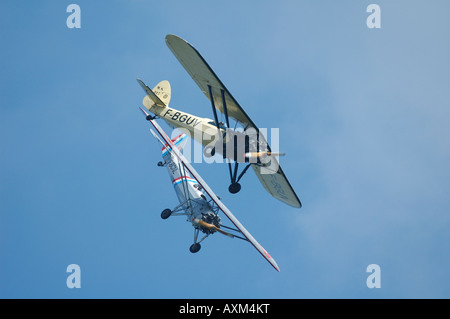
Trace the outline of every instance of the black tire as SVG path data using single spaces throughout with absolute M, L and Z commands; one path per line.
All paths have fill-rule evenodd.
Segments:
M 161 212 L 161 217 L 162 219 L 166 219 L 170 217 L 172 213 L 173 212 L 169 209 L 166 209 Z
M 238 183 L 232 183 L 231 185 L 230 183 L 229 189 L 228 187 L 229 192 L 233 194 L 238 193 L 241 189 L 241 185 Z
M 192 244 L 189 249 L 191 253 L 196 253 L 200 250 L 201 246 L 199 243 L 194 243 L 196 244 Z

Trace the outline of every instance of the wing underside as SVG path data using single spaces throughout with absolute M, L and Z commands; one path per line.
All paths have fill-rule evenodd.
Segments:
M 302 205 L 292 187 L 282 171 L 281 167 L 278 167 L 278 170 L 274 173 L 269 173 L 264 172 L 264 168 L 253 164 L 252 167 L 261 184 L 262 184 L 266 191 L 274 197 L 293 207 L 300 208 Z M 271 160 L 276 160 L 274 156 Z
M 188 73 L 197 84 L 206 97 L 210 99 L 209 89 L 208 86 L 211 87 L 215 106 L 220 112 L 224 113 L 222 93 L 223 90 L 228 113 L 228 116 L 242 123 L 244 127 L 256 127 L 252 121 L 217 76 L 211 68 L 195 48 L 184 40 L 174 35 L 166 35 L 166 42 L 169 48 Z

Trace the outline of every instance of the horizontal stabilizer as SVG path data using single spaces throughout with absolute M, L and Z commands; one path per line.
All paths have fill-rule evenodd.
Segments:
M 152 103 L 145 103 L 146 97 L 143 103 L 146 108 L 150 109 L 151 106 L 156 105 L 160 107 L 165 107 L 169 104 L 170 98 L 170 85 L 168 81 L 162 81 L 152 90 L 142 81 L 139 79 L 137 79 L 138 82 L 144 90 Z

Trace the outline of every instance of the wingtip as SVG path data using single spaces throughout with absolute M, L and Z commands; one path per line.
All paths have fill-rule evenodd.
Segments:
M 146 116 L 150 115 L 141 107 L 138 108 L 146 115 L 144 116 Z
M 300 200 L 298 198 L 297 201 L 298 202 L 292 203 L 292 200 L 291 202 L 287 202 L 285 203 L 292 207 L 297 208 L 302 208 L 302 204 Z
M 167 34 L 165 38 L 166 40 L 170 40 L 170 38 L 177 38 L 181 39 L 182 38 L 174 34 Z
M 271 263 L 274 268 L 279 272 L 280 272 L 280 269 L 278 265 L 272 257 Z
M 170 44 L 168 43 L 172 40 L 170 39 L 178 38 L 179 38 L 179 37 L 173 34 L 167 34 L 165 38 L 165 40 L 166 44 Z

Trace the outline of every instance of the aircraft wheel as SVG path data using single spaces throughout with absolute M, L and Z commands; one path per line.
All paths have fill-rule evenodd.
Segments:
M 199 251 L 201 247 L 202 246 L 198 243 L 195 243 L 191 245 L 189 249 L 191 253 L 195 253 Z
M 210 158 L 214 156 L 215 154 L 215 147 L 208 146 L 206 147 L 205 148 L 203 153 L 206 158 Z
M 241 185 L 238 183 L 232 183 L 231 185 L 230 183 L 229 189 L 228 187 L 229 192 L 233 194 L 238 193 L 241 189 Z
M 162 211 L 161 216 L 162 219 L 167 219 L 172 213 L 173 212 L 169 209 L 166 209 Z

